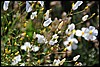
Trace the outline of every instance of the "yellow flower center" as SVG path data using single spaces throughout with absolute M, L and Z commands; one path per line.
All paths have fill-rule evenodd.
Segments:
M 70 36 L 71 34 L 71 32 L 70 32 L 66 35 Z
M 91 31 L 90 29 L 89 34 L 92 34 L 92 30 Z
M 82 32 L 82 35 L 84 35 L 84 32 Z
M 75 30 L 71 31 L 74 33 L 77 31 Z
M 73 45 L 72 44 L 73 42 L 71 40 L 68 45 L 67 46 Z

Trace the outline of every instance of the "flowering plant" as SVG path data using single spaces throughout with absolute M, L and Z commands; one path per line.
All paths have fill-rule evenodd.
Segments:
M 98 11 L 97 13 L 87 14 L 91 12 L 90 11 L 91 6 L 96 2 L 94 1 L 90 1 L 92 2 L 86 1 L 87 2 L 79 1 L 74 2 L 72 1 L 68 1 L 72 4 L 69 12 L 67 13 L 63 11 L 61 14 L 57 12 L 59 12 L 62 7 L 61 5 L 61 1 L 54 1 L 50 2 L 50 9 L 46 9 L 46 1 L 2 1 L 1 4 L 2 5 L 1 12 L 1 65 L 4 66 L 63 66 L 88 66 L 96 64 L 100 63 L 99 62 L 98 57 L 99 59 L 99 43 L 98 38 L 99 18 Z M 93 23 L 93 19 L 96 15 L 96 19 Z M 58 9 L 56 12 L 54 11 L 57 9 Z M 60 14 L 60 18 L 58 15 Z M 82 7 L 82 9 L 79 8 Z

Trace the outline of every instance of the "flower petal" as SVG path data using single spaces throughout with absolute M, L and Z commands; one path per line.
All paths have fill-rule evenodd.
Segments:
M 49 19 L 44 22 L 43 25 L 45 27 L 47 27 L 52 21 L 50 17 Z
M 51 37 L 54 39 L 57 39 L 58 38 L 57 34 L 55 34 Z
M 89 16 L 87 15 L 86 15 L 81 18 L 83 19 L 81 20 L 86 21 Z
M 44 1 L 38 1 L 43 8 L 44 5 Z
M 72 51 L 72 46 L 71 45 L 66 47 L 68 51 Z
M 37 15 L 37 11 L 34 12 L 33 11 L 30 17 L 31 19 L 35 19 L 33 18 Z
M 78 6 L 75 6 L 75 5 L 71 8 L 74 10 L 78 9 Z
M 80 30 L 76 30 L 76 36 L 80 36 L 78 37 L 82 36 L 82 31 Z
M 97 37 L 92 35 L 88 38 L 91 40 L 95 40 L 96 38 Z
M 25 46 L 29 48 L 31 48 L 30 42 L 25 42 L 24 45 Z
M 36 52 L 39 50 L 39 47 L 37 46 L 33 46 L 32 49 L 35 53 Z
M 74 57 L 73 60 L 73 61 L 77 61 L 80 56 L 81 55 L 78 55 Z
M 72 8 L 74 10 L 78 9 L 78 7 L 84 2 L 82 1 L 77 1 Z
M 68 29 L 64 32 L 67 34 L 68 34 Z
M 87 29 L 84 27 L 81 29 L 82 31 L 83 32 Z
M 75 44 L 73 44 L 72 47 L 73 50 L 77 49 L 79 47 Z
M 25 63 L 23 63 L 19 66 L 25 66 Z
M 95 27 L 91 26 L 89 26 L 89 30 L 95 30 Z
M 88 33 L 89 31 L 89 29 L 87 27 L 84 32 L 84 33 Z
M 89 40 L 89 34 L 87 33 L 88 34 L 84 34 L 83 36 L 85 40 Z
M 66 47 L 69 43 L 69 41 L 64 41 L 63 43 Z
M 36 37 L 38 38 L 38 43 L 46 43 L 47 41 L 43 35 L 37 34 L 36 33 Z
M 21 55 L 17 55 L 19 56 L 14 57 L 14 59 L 11 65 L 15 65 L 19 62 L 21 61 Z
M 93 35 L 96 36 L 98 35 L 98 30 L 96 28 L 93 32 Z
M 49 10 L 47 10 L 45 14 L 47 16 L 43 17 L 46 19 L 44 20 L 48 20 L 49 16 Z
M 75 38 L 73 38 L 72 41 L 77 44 L 78 42 L 79 41 Z
M 32 10 L 32 8 L 28 1 L 26 1 L 26 10 L 27 12 L 31 12 Z
M 60 60 L 58 59 L 54 59 L 53 64 L 55 66 L 59 66 Z
M 22 49 L 26 51 L 26 46 L 21 46 L 21 50 Z
M 71 32 L 71 30 L 75 29 L 75 25 L 73 23 L 69 25 L 68 24 L 68 28 Z
M 79 6 L 84 2 L 82 1 L 78 1 L 74 4 L 77 6 Z
M 53 41 L 52 38 L 49 42 L 50 45 L 53 45 L 58 42 L 57 39 Z
M 3 8 L 5 11 L 8 9 L 8 4 L 9 6 L 10 1 L 4 1 Z

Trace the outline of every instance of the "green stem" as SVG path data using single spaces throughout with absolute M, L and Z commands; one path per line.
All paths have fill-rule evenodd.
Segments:
M 84 10 L 80 11 L 72 14 L 78 14 L 84 12 L 86 10 Z

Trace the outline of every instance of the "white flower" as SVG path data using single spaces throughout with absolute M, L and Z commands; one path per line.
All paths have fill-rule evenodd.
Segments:
M 70 34 L 73 33 L 73 34 L 75 33 L 71 31 L 75 29 L 75 25 L 73 23 L 69 25 L 68 26 L 68 27 L 66 31 L 65 32 L 66 34 Z
M 60 65 L 63 65 L 64 61 L 65 63 L 66 58 L 65 58 L 60 61 Z
M 23 63 L 19 66 L 25 66 L 25 63 Z
M 75 66 L 82 66 L 82 63 L 81 62 L 77 62 L 76 61 Z
M 31 3 L 33 1 L 27 1 Z
M 57 40 L 59 36 L 56 35 L 58 34 L 54 34 L 52 37 L 52 38 L 49 42 L 50 45 L 53 45 L 58 42 Z
M 86 41 L 87 40 L 95 40 L 97 35 L 98 35 L 98 30 L 94 28 L 96 27 L 91 26 L 88 28 L 82 28 L 82 37 L 84 37 Z
M 35 19 L 33 18 L 37 16 L 37 11 L 34 12 L 33 11 L 30 17 L 31 19 Z
M 70 45 L 66 47 L 68 51 L 72 51 L 72 45 Z
M 87 15 L 86 15 L 81 18 L 83 19 L 81 20 L 86 21 L 89 16 Z
M 73 11 L 74 10 L 78 9 L 78 7 L 84 2 L 82 1 L 78 1 L 73 5 L 75 6 L 72 6 Z
M 29 1 L 26 1 L 26 10 L 27 12 L 31 12 L 32 11 L 32 7 L 29 3 Z
M 51 18 L 47 19 L 49 20 L 44 21 L 43 26 L 46 27 L 52 22 Z
M 74 57 L 73 60 L 73 61 L 77 61 L 80 56 L 81 55 L 78 55 Z
M 73 48 L 74 50 L 77 49 L 78 46 L 76 45 L 78 42 L 78 40 L 76 38 L 68 37 L 66 41 L 63 42 L 64 46 L 68 49 L 67 50 L 71 51 Z
M 82 36 L 82 31 L 80 30 L 76 30 L 76 36 L 80 36 L 78 37 Z
M 36 1 L 27 1 L 31 3 L 34 2 L 38 2 Z
M 55 34 L 51 37 L 54 39 L 58 39 L 59 35 L 58 37 L 57 34 Z
M 38 34 L 36 34 L 36 36 L 38 39 L 38 43 L 47 43 L 47 39 L 42 35 Z
M 62 59 L 60 62 L 60 59 L 54 59 L 53 64 L 55 66 L 63 65 L 64 61 L 65 63 L 66 58 Z
M 61 34 L 61 31 L 58 31 L 58 34 Z
M 11 60 L 13 61 L 11 65 L 15 65 L 19 62 L 21 61 L 21 55 L 19 55 L 13 58 L 15 59 Z
M 53 45 L 59 41 L 56 40 L 52 41 L 54 40 L 50 40 L 49 43 L 51 45 Z
M 71 23 L 73 24 L 68 25 L 68 28 L 71 32 L 71 30 L 75 29 L 75 24 Z
M 33 51 L 36 52 L 38 51 L 40 47 L 34 45 L 32 48 Z
M 48 9 L 45 14 L 45 18 L 44 16 L 45 20 L 48 20 L 50 11 Z
M 36 33 L 34 31 L 33 36 L 34 40 L 36 37 Z
M 83 33 L 88 33 L 90 31 L 86 28 L 84 27 L 80 30 L 76 30 L 76 36 L 80 36 L 79 37 L 81 36 L 84 37 L 86 35 Z
M 4 1 L 3 8 L 5 12 L 8 8 L 10 1 Z
M 76 36 L 81 36 L 85 38 L 85 40 L 95 40 L 97 35 L 98 35 L 98 30 L 94 28 L 96 27 L 91 26 L 88 28 L 84 28 L 84 27 L 80 30 L 76 31 Z
M 43 8 L 44 5 L 44 1 L 38 1 Z
M 30 42 L 25 42 L 24 45 L 21 46 L 21 50 L 22 49 L 29 52 L 29 47 L 30 49 L 32 45 L 30 45 Z
M 58 59 L 54 59 L 53 65 L 55 66 L 59 66 L 60 62 L 60 60 Z

